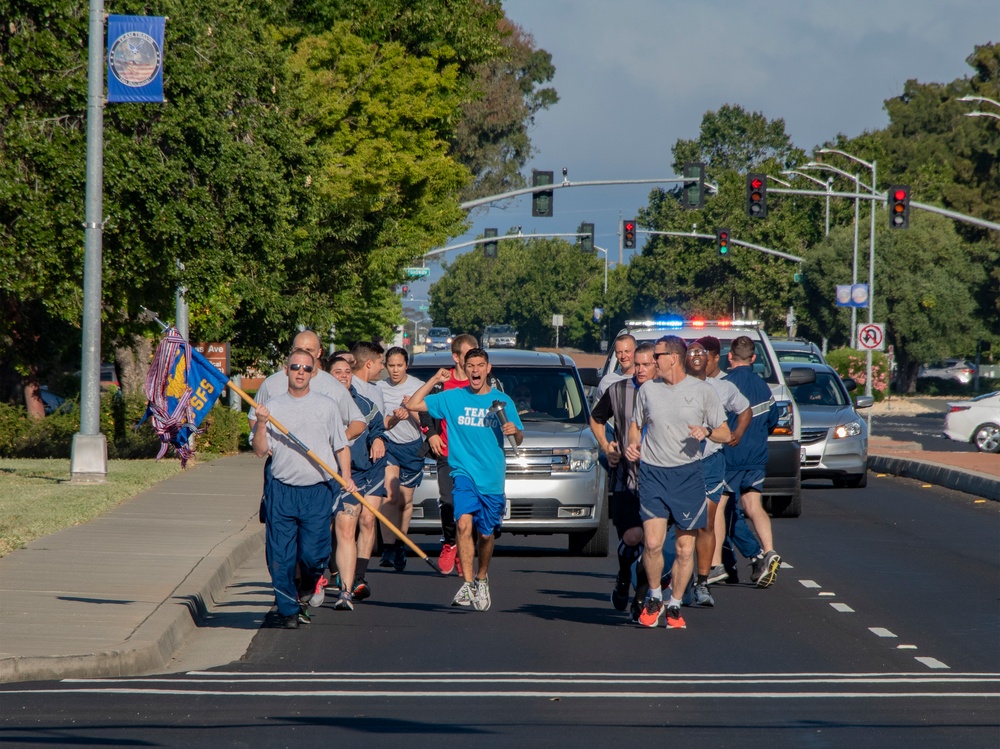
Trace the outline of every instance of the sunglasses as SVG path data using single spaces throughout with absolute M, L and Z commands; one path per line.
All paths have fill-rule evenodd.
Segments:
M 654 359 L 659 359 L 659 357 L 664 356 L 676 355 L 679 356 L 678 352 L 661 352 L 653 354 Z
M 302 370 L 308 373 L 312 373 L 314 369 L 314 365 L 308 365 L 296 363 L 288 365 L 289 370 L 298 372 L 296 371 Z

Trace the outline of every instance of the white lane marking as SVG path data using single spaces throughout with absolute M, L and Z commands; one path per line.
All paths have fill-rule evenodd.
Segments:
M 889 630 L 885 628 L 879 627 L 869 627 L 869 630 L 876 635 L 883 638 L 895 638 L 898 636 Z
M 92 689 L 81 688 L 58 690 L 49 689 L 4 691 L 3 694 L 74 694 L 185 696 L 292 698 L 369 698 L 373 697 L 394 698 L 428 697 L 445 699 L 466 698 L 541 698 L 656 699 L 791 699 L 924 698 L 996 698 L 996 692 L 916 692 L 746 692 L 620 692 L 524 691 L 520 692 L 486 691 L 481 692 L 429 691 L 247 691 L 132 689 Z
M 804 587 L 813 589 L 817 589 L 822 587 L 820 584 L 812 580 L 799 580 L 800 584 Z
M 537 677 L 542 678 L 561 677 L 572 678 L 585 677 L 622 679 L 622 674 L 615 672 L 549 672 L 527 671 L 488 672 L 474 671 L 432 672 L 395 671 L 381 672 L 360 671 L 312 672 L 288 671 L 262 672 L 193 670 L 185 673 L 192 676 L 244 678 L 256 676 L 275 677 L 362 677 L 367 679 L 382 677 L 413 677 L 417 679 L 437 677 L 473 677 L 479 679 L 494 677 Z M 911 672 L 802 672 L 718 673 L 698 674 L 697 678 L 731 678 L 735 679 L 823 677 L 832 679 L 845 678 L 869 678 L 873 679 L 903 677 L 927 677 L 926 671 Z M 696 676 L 689 673 L 653 672 L 631 674 L 635 678 L 692 678 Z M 985 677 L 1000 679 L 1000 672 L 955 672 L 949 676 Z M 91 679 L 65 679 L 74 682 L 95 681 Z M 120 678 L 116 681 L 126 681 Z
M 918 649 L 916 645 L 910 644 L 901 644 L 897 646 L 897 649 L 907 649 L 914 650 Z
M 854 609 L 848 605 L 843 603 L 836 602 L 829 605 L 839 612 L 846 613 L 854 613 Z
M 821 591 L 818 596 L 831 597 L 836 595 L 834 592 L 830 591 Z
M 918 662 L 922 663 L 928 667 L 934 669 L 948 669 L 949 666 L 936 658 L 923 656 L 914 657 Z

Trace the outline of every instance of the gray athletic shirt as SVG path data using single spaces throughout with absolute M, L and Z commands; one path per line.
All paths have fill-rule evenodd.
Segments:
M 716 377 L 706 377 L 705 382 L 711 386 L 718 396 L 723 406 L 725 412 L 738 414 L 750 407 L 750 403 L 734 384 L 725 379 L 724 373 Z M 703 455 L 707 457 L 721 450 L 724 445 L 706 439 Z
M 269 400 L 264 404 L 275 418 L 310 449 L 334 471 L 340 471 L 334 452 L 348 446 L 339 410 L 332 399 L 311 391 L 299 399 L 285 393 Z M 283 483 L 295 486 L 311 486 L 331 478 L 272 424 L 267 425 L 267 441 L 273 457 L 271 468 L 273 476 Z
M 686 375 L 678 384 L 671 385 L 659 378 L 648 381 L 642 385 L 636 397 L 633 420 L 643 434 L 641 450 L 641 462 L 661 467 L 677 467 L 701 460 L 701 441 L 695 439 L 689 435 L 689 425 L 717 427 L 727 421 L 721 402 L 713 389 L 703 381 Z
M 352 421 L 365 421 L 364 417 L 347 390 L 339 381 L 327 372 L 319 370 L 310 382 L 310 392 L 314 392 L 332 399 L 338 406 L 343 426 L 347 427 Z M 265 403 L 270 399 L 288 392 L 288 382 L 287 375 L 283 368 L 267 378 L 257 392 L 255 400 L 259 403 Z M 253 423 L 256 419 L 255 410 L 251 409 L 249 413 L 249 420 Z
M 425 382 L 413 376 L 407 375 L 405 380 L 398 385 L 394 385 L 388 380 L 382 380 L 377 383 L 383 395 L 386 409 L 385 416 L 387 420 L 394 410 L 401 406 L 404 397 L 413 395 Z M 385 434 L 389 440 L 395 443 L 407 443 L 415 441 L 421 438 L 422 434 L 419 427 L 419 422 L 412 416 L 396 424 L 391 430 L 387 430 Z

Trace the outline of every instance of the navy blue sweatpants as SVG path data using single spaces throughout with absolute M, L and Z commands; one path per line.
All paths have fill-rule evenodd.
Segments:
M 280 615 L 287 616 L 299 612 L 299 602 L 295 580 L 296 563 L 301 563 L 301 573 L 315 580 L 325 569 L 329 560 L 331 545 L 330 517 L 335 496 L 329 482 L 302 487 L 289 485 L 273 479 L 269 482 L 266 506 L 266 545 L 268 565 Z

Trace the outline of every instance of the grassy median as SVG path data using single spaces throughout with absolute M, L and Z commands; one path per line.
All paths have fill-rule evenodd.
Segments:
M 104 484 L 70 484 L 70 461 L 63 459 L 0 459 L 0 558 L 34 539 L 65 528 L 87 522 L 163 480 L 181 472 L 180 463 L 177 459 L 151 460 L 109 460 L 107 480 Z

